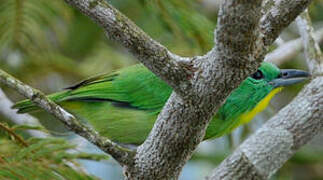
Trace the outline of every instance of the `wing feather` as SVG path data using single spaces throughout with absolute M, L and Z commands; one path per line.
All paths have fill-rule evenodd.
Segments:
M 167 100 L 172 90 L 166 83 L 161 80 L 151 72 L 147 68 L 142 65 L 136 65 L 121 70 L 111 74 L 106 75 L 102 75 L 90 78 L 68 88 L 70 91 L 68 96 L 64 97 L 63 101 L 71 100 L 80 101 L 84 100 L 89 101 L 105 101 L 103 100 L 115 102 L 116 105 L 120 105 L 123 107 L 136 108 L 146 110 L 160 110 L 163 106 Z

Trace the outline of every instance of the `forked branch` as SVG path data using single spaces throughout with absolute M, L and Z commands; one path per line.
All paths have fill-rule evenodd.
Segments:
M 189 81 L 192 74 L 190 59 L 178 56 L 172 53 L 166 48 L 150 37 L 134 23 L 124 15 L 104 0 L 64 0 L 69 4 L 76 8 L 89 17 L 104 29 L 107 37 L 121 44 L 133 54 L 137 59 L 158 76 L 169 84 L 177 93 L 181 94 L 181 93 L 185 94 L 186 89 L 189 85 Z

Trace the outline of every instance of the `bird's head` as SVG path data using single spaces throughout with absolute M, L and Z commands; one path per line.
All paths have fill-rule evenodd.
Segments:
M 250 75 L 247 79 L 243 81 L 239 87 L 233 94 L 236 94 L 236 96 L 243 100 L 243 103 L 246 104 L 251 108 L 256 107 L 254 106 L 260 102 L 265 102 L 265 107 L 272 97 L 284 87 L 298 83 L 303 81 L 308 78 L 310 74 L 306 72 L 301 70 L 289 69 L 280 69 L 272 64 L 267 62 L 263 62 L 256 72 Z
M 310 75 L 308 72 L 300 70 L 292 69 L 280 69 L 273 64 L 267 62 L 263 62 L 257 71 L 251 75 L 245 80 L 250 82 L 248 82 L 248 84 L 250 83 L 254 85 L 255 88 L 265 88 L 269 90 L 273 90 L 273 89 L 287 86 L 302 82 L 307 79 Z
M 215 136 L 219 136 L 232 131 L 232 130 L 240 125 L 248 122 L 258 113 L 265 109 L 272 97 L 284 87 L 290 85 L 298 83 L 303 81 L 309 77 L 309 73 L 300 70 L 288 69 L 280 69 L 274 65 L 270 63 L 264 62 L 255 73 L 251 74 L 247 79 L 242 82 L 238 88 L 233 91 L 227 99 L 224 105 L 220 109 L 217 114 L 216 118 L 223 121 L 215 121 L 215 123 L 221 123 L 221 128 Z M 213 126 L 220 126 L 220 125 L 213 123 Z M 236 122 L 235 119 L 239 119 Z

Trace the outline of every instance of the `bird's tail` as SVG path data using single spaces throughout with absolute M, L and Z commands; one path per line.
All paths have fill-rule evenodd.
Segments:
M 40 110 L 40 108 L 31 101 L 28 99 L 18 102 L 11 107 L 14 109 L 18 109 L 17 113 L 25 113 L 34 112 Z M 58 92 L 47 96 L 47 98 L 48 98 L 53 101 L 57 103 L 58 102 L 62 101 L 62 100 L 69 95 L 68 91 L 61 91 L 63 92 Z

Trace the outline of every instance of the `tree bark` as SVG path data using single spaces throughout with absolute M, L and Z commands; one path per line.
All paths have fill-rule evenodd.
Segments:
M 321 50 L 318 44 L 315 40 L 313 30 L 314 32 L 312 25 L 307 9 L 306 9 L 304 13 L 303 13 L 298 17 L 296 23 L 297 21 L 298 29 L 299 29 L 304 46 L 304 52 L 310 72 L 311 72 L 312 76 L 323 75 L 323 58 Z

